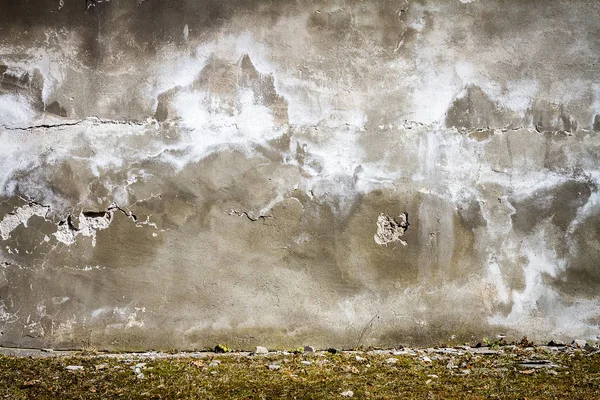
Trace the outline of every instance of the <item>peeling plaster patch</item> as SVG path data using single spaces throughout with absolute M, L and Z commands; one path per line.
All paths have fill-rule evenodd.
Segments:
M 12 231 L 22 224 L 26 227 L 29 219 L 34 216 L 39 216 L 45 218 L 50 210 L 50 207 L 34 203 L 30 203 L 18 208 L 12 213 L 5 215 L 0 224 L 0 235 L 4 241 L 5 240 L 9 239 Z
M 103 230 L 108 228 L 112 219 L 112 214 L 111 210 L 106 212 L 93 213 L 83 212 L 79 214 L 79 226 L 75 227 L 70 216 L 66 220 L 59 223 L 58 228 L 54 235 L 58 241 L 68 245 L 75 243 L 76 237 L 80 235 L 87 237 L 92 237 L 92 245 L 95 246 L 96 242 L 96 232 L 99 230 Z
M 53 234 L 59 242 L 69 245 L 75 243 L 75 234 L 73 233 L 74 229 L 72 230 L 69 226 L 68 221 L 63 221 L 59 223 L 57 231 Z
M 386 245 L 395 242 L 400 242 L 403 246 L 407 246 L 407 242 L 400 238 L 402 237 L 409 226 L 407 213 L 402 213 L 396 218 L 391 217 L 385 213 L 381 213 L 378 217 L 377 222 L 377 232 L 374 236 L 375 242 L 379 245 Z

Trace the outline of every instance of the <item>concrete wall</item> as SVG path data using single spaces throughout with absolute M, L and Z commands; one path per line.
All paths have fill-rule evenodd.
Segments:
M 258 344 L 274 347 L 433 344 L 443 341 L 474 341 L 497 334 L 534 339 L 597 338 L 600 318 L 600 1 L 444 0 L 279 0 L 31 0 L 0 3 L 0 344 L 4 346 L 191 349 L 224 344 L 244 350 Z

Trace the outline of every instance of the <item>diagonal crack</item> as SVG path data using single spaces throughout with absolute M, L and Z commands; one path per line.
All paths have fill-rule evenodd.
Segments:
M 251 221 L 255 222 L 261 219 L 264 221 L 268 218 L 273 218 L 273 216 L 269 215 L 260 215 L 256 217 L 253 216 L 249 213 L 245 211 L 241 212 L 234 209 L 232 209 L 229 213 L 229 215 L 245 216 Z
M 119 211 L 129 218 L 130 218 L 135 222 L 137 223 L 137 217 L 132 211 L 128 211 L 118 205 L 114 203 L 112 205 L 108 207 L 107 211 L 110 212 L 114 212 L 112 211 L 117 210 Z

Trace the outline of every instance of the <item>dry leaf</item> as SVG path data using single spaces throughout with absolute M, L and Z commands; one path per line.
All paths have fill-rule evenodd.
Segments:
M 529 369 L 531 370 L 526 370 L 520 371 L 521 374 L 530 375 L 536 372 L 535 371 L 534 369 Z

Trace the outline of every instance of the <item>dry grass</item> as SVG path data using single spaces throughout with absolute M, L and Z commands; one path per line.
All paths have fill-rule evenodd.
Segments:
M 600 353 L 591 354 L 577 350 L 570 353 L 552 351 L 544 348 L 528 349 L 504 348 L 500 353 L 488 355 L 466 353 L 459 355 L 422 352 L 414 356 L 402 355 L 394 356 L 389 352 L 345 352 L 341 354 L 318 353 L 312 354 L 270 354 L 266 356 L 251 356 L 240 354 L 186 356 L 140 359 L 128 354 L 113 356 L 41 357 L 22 357 L 0 356 L 0 397 L 15 399 L 47 399 L 142 398 L 165 399 L 188 398 L 216 399 L 239 398 L 294 398 L 309 399 L 342 398 L 342 393 L 351 390 L 354 398 L 386 398 L 428 399 L 447 398 L 486 399 L 490 398 L 513 399 L 600 399 Z M 542 359 L 552 361 L 557 367 L 536 369 L 520 366 L 519 359 Z M 140 380 L 134 370 L 136 363 L 146 362 L 140 369 L 144 376 Z M 65 368 L 70 365 L 83 366 L 83 370 L 70 371 Z M 267 365 L 280 364 L 280 369 L 270 370 Z M 457 368 L 447 368 L 450 359 Z M 216 360 L 221 363 L 217 366 L 210 363 Z

